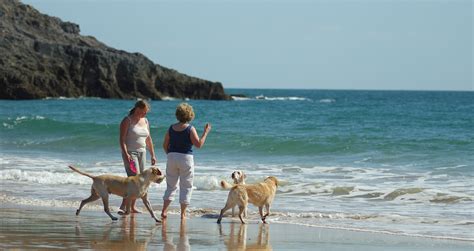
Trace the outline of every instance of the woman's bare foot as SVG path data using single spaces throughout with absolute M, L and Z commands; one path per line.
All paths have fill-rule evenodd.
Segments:
M 186 218 L 186 209 L 188 205 L 186 204 L 181 203 L 180 205 L 181 209 L 181 220 L 185 220 Z

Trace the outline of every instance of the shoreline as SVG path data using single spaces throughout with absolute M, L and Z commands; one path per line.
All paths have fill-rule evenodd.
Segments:
M 318 245 L 322 250 L 333 249 L 345 250 L 349 247 L 353 250 L 408 250 L 412 249 L 421 250 L 472 250 L 474 242 L 466 240 L 438 239 L 429 238 L 425 236 L 408 236 L 395 234 L 345 229 L 339 229 L 335 227 L 307 226 L 300 224 L 273 222 L 269 224 L 258 223 L 253 220 L 243 226 L 237 218 L 226 217 L 221 224 L 216 224 L 214 217 L 192 216 L 182 225 L 178 215 L 171 213 L 165 223 L 155 224 L 148 213 L 134 214 L 130 216 L 120 217 L 118 221 L 114 222 L 101 210 L 83 210 L 80 216 L 75 216 L 75 211 L 68 208 L 53 208 L 10 205 L 0 206 L 0 216 L 1 220 L 0 229 L 0 249 L 27 248 L 33 248 L 37 249 L 65 247 L 75 249 L 107 249 L 124 248 L 132 250 L 142 250 L 159 248 L 164 250 L 183 249 L 227 249 L 296 250 L 314 250 L 314 245 Z
M 423 238 L 437 240 L 458 241 L 463 242 L 474 243 L 474 238 L 436 235 L 411 233 L 401 232 L 395 229 L 388 230 L 345 226 L 338 226 L 325 224 L 311 223 L 304 223 L 297 221 L 291 221 L 291 219 L 280 220 L 280 216 L 284 216 L 286 214 L 273 210 L 268 222 L 272 224 L 281 224 L 296 225 L 305 227 L 358 232 L 370 234 L 380 234 L 404 237 Z M 0 195 L 0 200 L 3 204 L 0 205 L 0 211 L 4 208 L 11 209 L 37 209 L 41 211 L 54 211 L 75 212 L 79 201 L 76 201 L 64 204 L 55 200 L 51 203 L 42 205 L 35 205 L 24 203 L 21 201 L 4 200 L 9 196 Z M 200 218 L 216 220 L 219 214 L 220 209 L 200 208 L 191 208 L 188 208 L 188 214 L 193 218 Z M 86 211 L 97 213 L 99 218 L 104 209 L 100 200 L 89 204 L 85 208 Z M 117 197 L 112 197 L 110 201 L 112 202 L 110 208 L 113 215 L 120 216 L 117 214 L 118 208 L 114 203 L 118 205 L 120 201 Z M 249 214 L 247 221 L 253 224 L 261 223 L 257 212 Z M 180 210 L 178 206 L 172 205 L 169 210 L 168 214 L 178 217 Z M 234 218 L 230 217 L 230 210 L 222 218 L 240 223 L 237 216 Z M 161 208 L 161 204 L 152 204 L 155 214 L 159 216 Z M 148 215 L 147 210 L 141 202 L 137 206 L 144 214 Z

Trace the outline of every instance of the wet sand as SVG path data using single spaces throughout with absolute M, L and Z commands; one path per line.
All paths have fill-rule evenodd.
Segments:
M 156 224 L 147 213 L 119 217 L 119 221 L 113 222 L 104 212 L 84 209 L 79 217 L 74 215 L 75 209 L 56 208 L 9 206 L 1 205 L 0 210 L 0 249 L 82 249 L 105 250 L 248 250 L 428 250 L 474 250 L 474 242 L 436 239 L 354 231 L 322 228 L 280 223 L 262 224 L 254 221 L 242 226 L 237 219 L 225 217 L 221 225 L 216 224 L 216 219 L 211 215 L 204 217 L 192 217 L 182 223 L 177 215 L 169 215 L 167 221 L 161 224 Z

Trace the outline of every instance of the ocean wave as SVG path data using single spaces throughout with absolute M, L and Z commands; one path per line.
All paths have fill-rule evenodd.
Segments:
M 0 180 L 6 180 L 24 182 L 29 182 L 41 184 L 59 185 L 60 184 L 69 184 L 88 185 L 92 184 L 91 178 L 80 175 L 71 171 L 70 173 L 64 173 L 45 171 L 31 171 L 15 170 L 9 169 L 11 170 L 0 170 Z M 89 173 L 96 176 L 100 174 L 94 173 Z
M 72 127 L 72 129 L 76 129 L 77 127 L 94 129 L 94 127 L 108 127 L 111 125 L 105 124 L 101 124 L 80 122 L 76 122 L 60 121 L 48 118 L 40 115 L 34 116 L 19 116 L 14 118 L 10 117 L 1 120 L 4 127 L 10 129 L 18 129 L 16 130 L 25 129 L 42 131 L 46 129 L 55 130 L 64 128 L 68 128 Z
M 319 103 L 334 103 L 337 101 L 334 99 L 321 99 L 320 98 Z
M 54 149 L 61 150 L 69 150 L 77 152 L 80 148 L 88 149 L 110 145 L 116 142 L 118 133 L 116 127 L 111 127 L 111 125 L 82 122 L 74 122 L 58 121 L 42 116 L 19 116 L 21 117 L 3 119 L 1 122 L 5 130 L 2 130 L 0 135 L 2 139 L 1 145 L 8 148 L 20 148 L 35 149 L 40 148 L 50 150 Z
M 22 197 L 8 196 L 4 194 L 0 194 L 0 202 L 3 204 L 11 204 L 29 206 L 36 206 L 52 208 L 75 208 L 79 206 L 79 201 L 71 201 L 52 199 L 44 199 L 28 198 Z M 102 209 L 103 211 L 103 206 L 101 205 L 91 203 L 86 207 L 89 209 L 98 210 Z
M 221 190 L 220 183 L 221 178 L 220 180 L 218 177 L 212 176 L 195 176 L 193 183 L 194 189 L 199 190 L 207 191 L 214 190 Z
M 473 199 L 469 197 L 465 196 L 459 196 L 444 194 L 438 194 L 435 196 L 433 196 L 433 198 L 429 200 L 430 202 L 435 203 L 442 203 L 449 204 L 456 203 L 464 201 L 473 201 Z
M 14 118 L 7 118 L 7 119 L 2 121 L 2 124 L 4 128 L 9 129 L 14 129 L 16 126 L 29 121 L 38 121 L 45 120 L 46 118 L 42 116 L 36 115 L 38 116 L 21 116 Z
M 237 101 L 243 101 L 252 100 L 252 98 L 247 97 L 235 96 L 231 96 L 232 100 Z
M 166 96 L 165 96 L 161 98 L 163 99 L 161 100 L 166 101 L 170 101 L 181 100 L 179 99 L 174 97 Z
M 42 100 L 100 100 L 103 98 L 97 97 L 87 97 L 83 96 L 75 97 L 68 97 L 61 96 L 57 97 L 47 97 Z
M 467 184 L 460 183 L 467 188 L 461 191 L 447 188 L 445 192 L 441 193 L 437 190 L 426 185 L 426 187 L 417 187 L 405 188 L 406 184 L 401 181 L 398 183 L 393 183 L 384 187 L 370 186 L 362 182 L 354 182 L 343 184 L 335 183 L 331 180 L 322 181 L 308 183 L 288 184 L 285 186 L 279 187 L 277 193 L 289 196 L 301 197 L 302 196 L 312 196 L 313 199 L 320 197 L 329 196 L 345 200 L 358 199 L 362 199 L 379 203 L 389 202 L 402 204 L 413 203 L 422 203 L 429 204 L 433 203 L 440 204 L 453 204 L 474 201 L 474 196 L 470 195 Z M 462 186 L 455 186 L 458 188 Z
M 43 171 L 37 171 L 10 169 L 5 170 L 0 170 L 0 181 L 3 180 L 34 183 L 40 184 L 59 185 L 67 184 L 86 185 L 91 185 L 92 183 L 91 178 L 81 175 L 71 171 L 69 172 Z M 215 190 L 221 190 L 220 184 L 221 178 L 213 176 L 195 176 L 193 183 L 193 188 L 196 190 L 208 191 Z M 105 173 L 101 173 L 86 171 L 88 173 L 94 176 L 100 175 Z M 113 174 L 116 175 L 126 177 L 125 173 L 121 174 Z M 152 184 L 152 186 L 165 186 L 163 184 L 158 185 Z
M 314 101 L 310 98 L 297 96 L 270 96 L 259 95 L 252 97 L 248 97 L 232 96 L 232 99 L 236 101 L 260 100 L 273 101 Z M 318 102 L 321 103 L 334 103 L 337 101 L 334 99 L 330 98 L 327 98 L 323 99 L 319 99 Z
M 436 204 L 452 204 L 465 203 L 474 200 L 471 187 L 472 180 L 467 177 L 458 177 L 454 178 L 429 172 L 399 174 L 398 169 L 382 168 L 340 167 L 279 164 L 256 164 L 250 163 L 237 165 L 233 164 L 213 163 L 215 164 L 200 164 L 195 167 L 197 171 L 194 180 L 194 189 L 198 191 L 222 191 L 219 181 L 224 180 L 232 184 L 230 177 L 231 170 L 241 170 L 247 173 L 247 185 L 262 182 L 268 175 L 279 177 L 278 196 L 283 195 L 288 199 L 310 198 L 318 202 L 329 197 L 342 201 L 365 201 L 382 205 L 389 203 L 404 204 L 413 203 Z M 3 165 L 0 169 L 0 180 L 22 183 L 55 185 L 72 184 L 84 186 L 90 186 L 91 182 L 90 178 L 75 173 L 68 169 L 67 165 L 75 162 L 83 170 L 94 175 L 98 175 L 106 173 L 114 173 L 120 176 L 125 176 L 120 158 L 113 161 L 97 161 L 90 163 L 36 155 L 31 156 L 4 154 L 0 158 Z M 160 189 L 164 189 L 164 183 L 159 185 Z M 443 176 L 442 180 L 437 176 Z
M 304 97 L 291 96 L 283 97 L 271 97 L 262 95 L 258 95 L 258 96 L 251 97 L 231 96 L 234 101 L 253 101 L 257 100 L 274 101 L 312 101 L 312 99 Z
M 400 188 L 391 192 L 383 197 L 386 200 L 394 200 L 399 197 L 404 195 L 411 194 L 415 194 L 423 192 L 426 189 L 420 188 Z

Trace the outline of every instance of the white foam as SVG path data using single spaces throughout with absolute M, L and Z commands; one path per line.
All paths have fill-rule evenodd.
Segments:
M 7 118 L 7 122 L 3 122 L 3 127 L 7 128 L 8 129 L 13 129 L 15 126 L 20 124 L 26 121 L 39 120 L 45 120 L 46 118 L 42 116 L 37 115 L 35 116 L 21 116 L 14 118 Z
M 61 96 L 57 97 L 47 97 L 42 99 L 45 100 L 100 100 L 103 98 L 98 97 L 94 97 L 80 96 L 76 98 L 77 97 L 68 97 Z
M 337 101 L 334 99 L 321 99 L 320 98 L 319 103 L 333 103 Z
M 46 200 L 46 199 L 25 198 L 23 197 L 8 196 L 4 194 L 0 194 L 0 202 L 5 203 L 7 203 L 19 205 L 36 206 L 47 207 L 55 207 L 74 208 L 78 207 L 79 202 L 77 201 L 70 201 L 51 199 Z M 102 205 L 97 205 L 92 203 L 88 205 L 88 208 L 94 209 L 98 210 L 103 208 Z
M 173 101 L 178 99 L 173 97 L 167 96 L 165 96 L 161 98 L 163 99 L 161 100 L 166 101 Z
M 72 172 L 68 173 L 63 173 L 44 171 L 27 171 L 12 169 L 5 170 L 0 170 L 0 180 L 6 180 L 24 182 L 29 182 L 41 184 L 50 184 L 52 185 L 57 184 L 70 184 L 89 185 L 92 183 L 90 178 Z M 95 174 L 91 173 L 93 175 L 99 175 Z
M 220 185 L 220 180 L 218 177 L 212 176 L 195 176 L 193 182 L 194 187 L 193 188 L 197 190 L 217 190 L 221 188 Z
M 303 97 L 295 97 L 291 96 L 287 97 L 268 97 L 263 95 L 259 95 L 254 97 L 255 100 L 260 100 L 277 101 L 312 101 L 311 99 Z
M 245 97 L 231 96 L 232 100 L 237 101 L 242 101 L 251 100 L 251 98 Z

